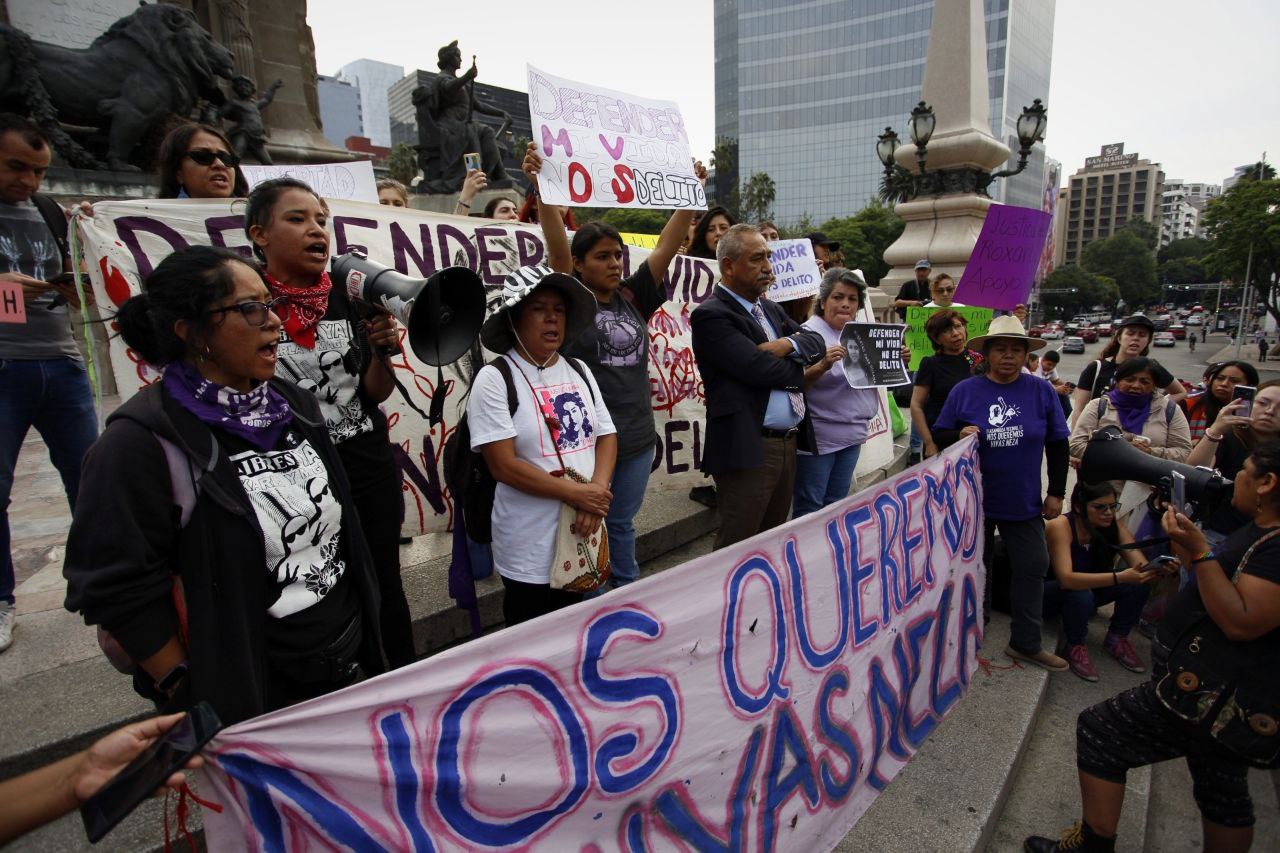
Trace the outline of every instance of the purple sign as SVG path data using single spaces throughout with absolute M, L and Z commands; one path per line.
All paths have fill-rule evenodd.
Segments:
M 963 273 L 954 300 L 962 304 L 1008 310 L 1026 302 L 1033 284 L 1052 217 L 1042 211 L 1017 206 L 991 205 L 980 235 Z

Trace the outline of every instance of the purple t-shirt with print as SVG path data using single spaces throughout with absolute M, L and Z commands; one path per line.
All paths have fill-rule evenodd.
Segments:
M 935 424 L 936 429 L 961 429 L 970 425 L 979 426 L 979 454 L 984 486 L 984 512 L 989 519 L 1024 520 L 1040 516 L 1043 503 L 1042 464 L 1046 442 L 1066 440 L 1069 432 L 1056 392 L 1050 384 L 1030 374 L 1020 374 L 1012 383 L 1002 384 L 983 376 L 966 379 L 952 389 Z

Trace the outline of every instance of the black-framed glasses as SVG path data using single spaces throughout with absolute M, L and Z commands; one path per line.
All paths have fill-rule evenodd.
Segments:
M 239 164 L 240 158 L 235 154 L 224 151 L 216 151 L 205 149 L 190 149 L 184 154 L 199 165 L 206 167 L 211 166 L 215 159 L 220 160 L 227 168 L 234 168 Z
M 1091 503 L 1087 505 L 1092 509 L 1100 513 L 1113 514 L 1117 511 L 1118 503 Z
M 267 302 L 255 301 L 247 301 L 210 310 L 209 314 L 223 314 L 233 311 L 239 311 L 250 326 L 261 327 L 265 324 L 269 313 L 273 312 L 282 319 L 287 317 L 291 300 L 287 297 L 278 297 Z

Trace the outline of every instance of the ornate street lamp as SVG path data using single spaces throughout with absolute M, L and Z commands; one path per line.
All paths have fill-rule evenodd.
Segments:
M 1012 170 L 1004 170 L 991 175 L 987 185 L 994 179 L 1014 176 L 1025 170 L 1033 146 L 1044 138 L 1047 122 L 1047 111 L 1040 99 L 1035 99 L 1032 106 L 1024 108 L 1016 124 L 1019 141 L 1019 160 L 1016 168 Z
M 891 175 L 895 164 L 895 154 L 900 144 L 900 139 L 891 127 L 886 127 L 885 132 L 878 137 L 876 148 L 877 155 L 884 167 L 886 177 Z
M 912 111 L 910 122 L 910 132 L 912 140 L 917 147 L 917 157 L 921 176 L 925 174 L 926 148 L 936 125 L 936 118 L 932 108 L 922 100 Z

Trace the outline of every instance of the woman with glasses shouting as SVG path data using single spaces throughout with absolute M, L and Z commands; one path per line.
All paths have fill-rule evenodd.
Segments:
M 135 689 L 166 711 L 182 710 L 203 699 L 229 724 L 337 689 L 386 669 L 379 633 L 378 589 L 342 461 L 330 438 L 316 397 L 275 376 L 285 299 L 271 297 L 259 268 L 229 250 L 196 245 L 169 255 L 148 278 L 146 292 L 125 301 L 115 319 L 126 343 L 164 373 L 160 381 L 142 389 L 119 408 L 87 455 L 64 565 L 68 587 L 67 606 L 101 629 L 100 641 L 117 667 L 133 673 Z
M 249 194 L 244 227 L 258 258 L 264 263 L 264 277 L 273 295 L 290 298 L 290 312 L 281 320 L 278 373 L 317 395 L 331 437 L 344 464 L 382 592 L 381 627 L 384 647 L 393 668 L 416 660 L 411 618 L 401 579 L 399 547 L 403 505 L 400 470 L 391 451 L 387 420 L 378 407 L 394 391 L 394 380 L 387 353 L 398 349 L 400 329 L 389 314 L 349 300 L 344 286 L 333 286 L 329 274 L 330 263 L 327 204 L 304 182 L 288 177 L 263 181 Z
M 1045 580 L 1043 607 L 1045 616 L 1061 614 L 1062 627 L 1057 653 L 1066 659 L 1072 672 L 1088 682 L 1100 679 L 1089 656 L 1086 643 L 1089 622 L 1097 608 L 1114 601 L 1114 611 L 1102 648 L 1128 670 L 1141 673 L 1144 667 L 1128 637 L 1139 620 L 1150 589 L 1146 582 L 1159 576 L 1158 570 L 1144 568 L 1144 557 L 1138 549 L 1123 547 L 1134 543 L 1133 535 L 1117 517 L 1118 495 L 1111 482 L 1093 484 L 1077 483 L 1071 496 L 1071 510 L 1044 525 L 1052 575 Z M 1178 565 L 1170 563 L 1169 572 L 1176 572 Z
M 160 198 L 182 198 L 205 199 L 244 198 L 248 193 L 248 185 L 238 166 L 240 159 L 235 153 L 227 137 L 217 128 L 205 124 L 186 123 L 169 132 L 161 144 L 158 158 L 160 175 Z

